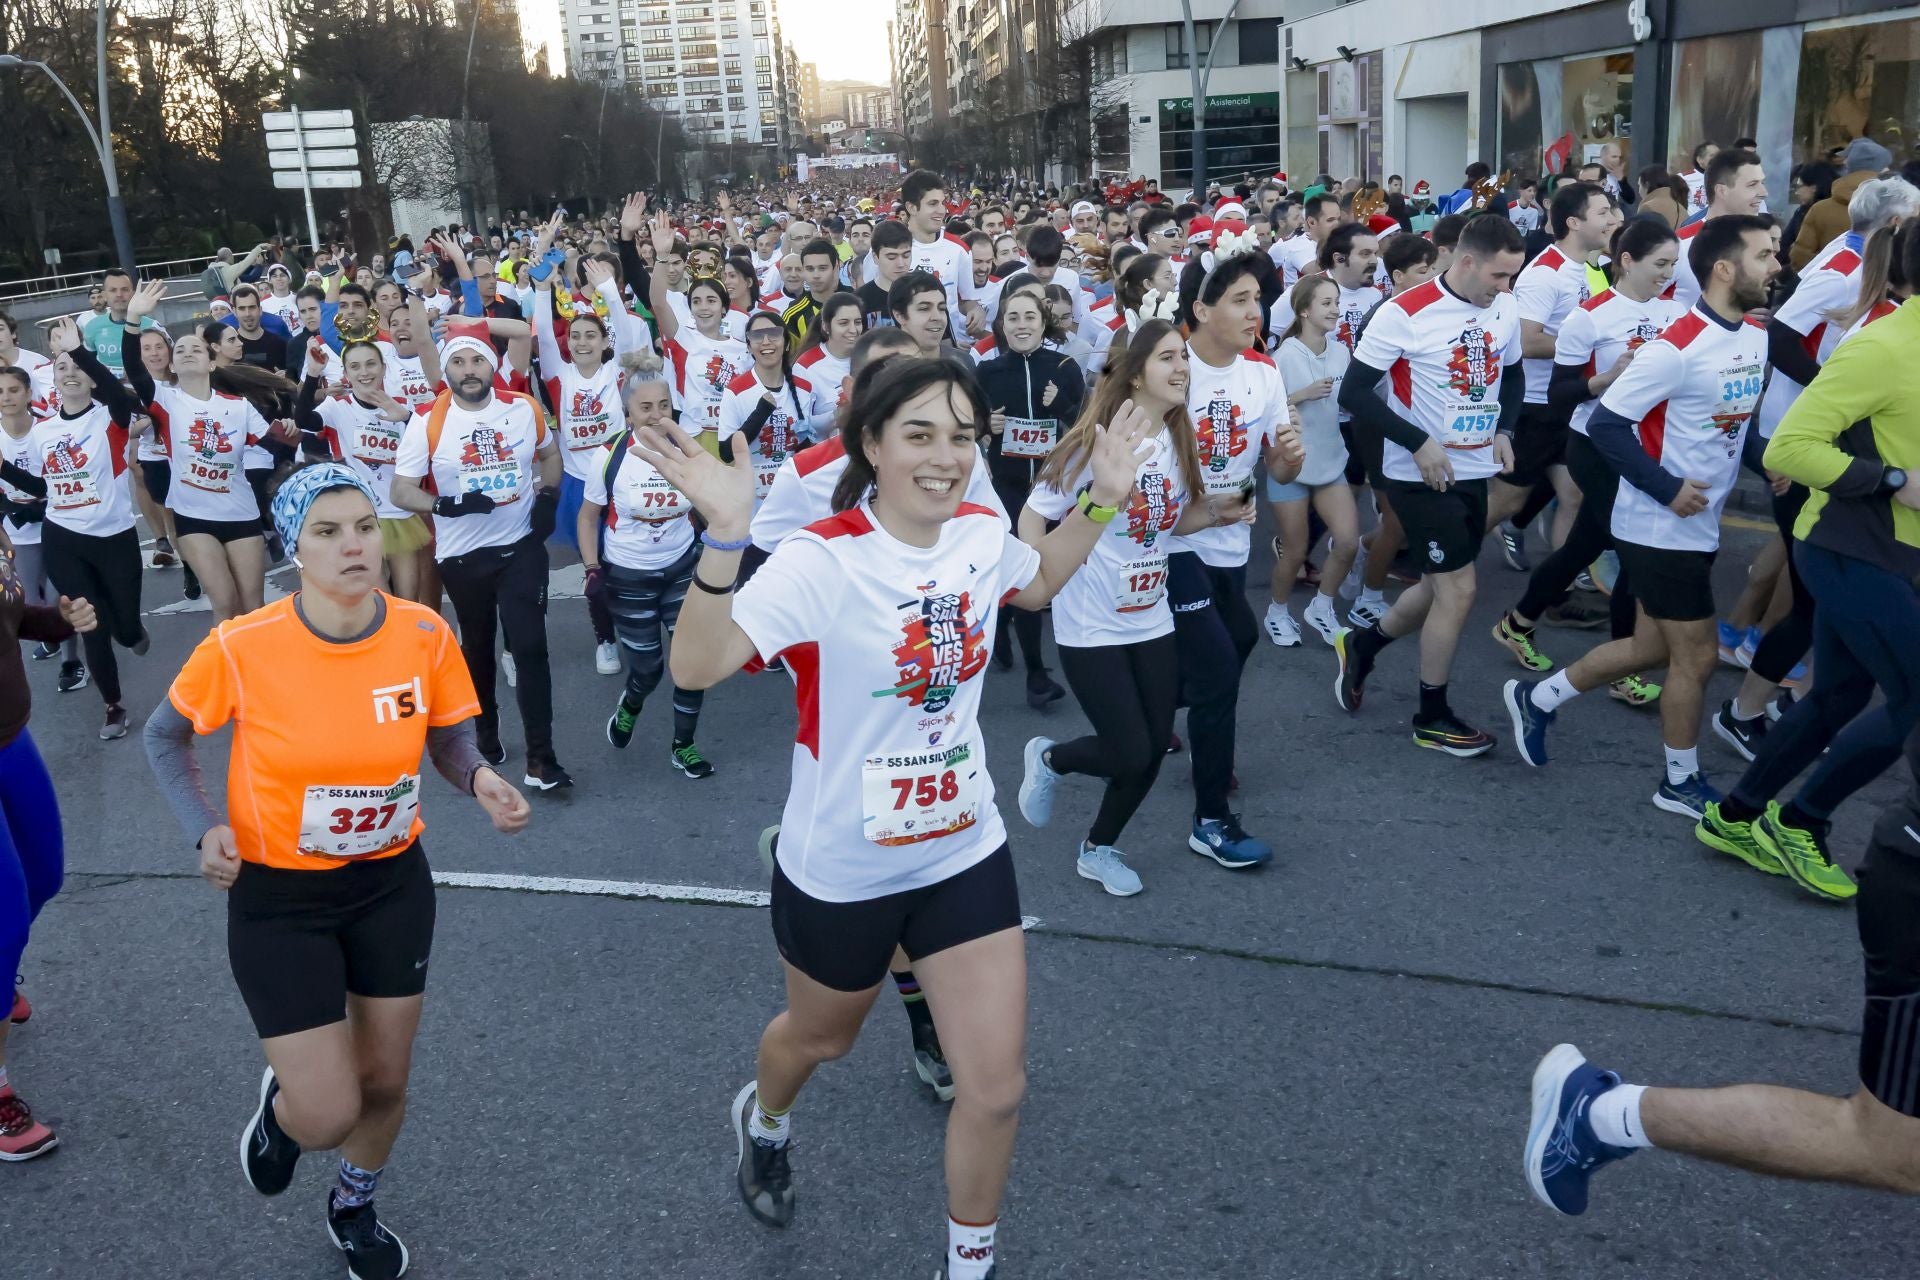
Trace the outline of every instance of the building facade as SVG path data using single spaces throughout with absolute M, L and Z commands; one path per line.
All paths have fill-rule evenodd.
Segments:
M 949 92 L 946 0 L 897 0 L 893 28 L 894 72 L 901 129 L 911 134 L 928 127 L 933 121 L 947 119 L 953 108 Z

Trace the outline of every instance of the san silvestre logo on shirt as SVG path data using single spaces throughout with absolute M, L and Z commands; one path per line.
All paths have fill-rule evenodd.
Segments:
M 938 583 L 927 583 L 916 588 L 923 596 L 897 606 L 908 615 L 902 621 L 902 640 L 892 651 L 899 674 L 893 687 L 873 692 L 872 697 L 904 697 L 910 706 L 934 713 L 946 709 L 962 683 L 984 669 L 987 657 L 983 621 L 970 621 L 970 593 L 932 594 Z

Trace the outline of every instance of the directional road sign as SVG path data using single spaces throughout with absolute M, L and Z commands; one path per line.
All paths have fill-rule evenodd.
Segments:
M 299 172 L 277 172 L 273 174 L 274 186 L 279 189 L 293 189 L 356 188 L 362 185 L 361 174 L 357 171 L 324 170 L 308 173 L 304 179 Z
M 303 144 L 310 151 L 321 148 L 356 147 L 357 140 L 354 128 L 339 128 L 272 131 L 265 134 L 269 151 L 296 150 Z
M 292 129 L 298 127 L 313 129 L 328 128 L 351 128 L 354 122 L 352 110 L 347 109 L 307 111 L 265 112 L 262 116 L 263 127 L 268 130 Z

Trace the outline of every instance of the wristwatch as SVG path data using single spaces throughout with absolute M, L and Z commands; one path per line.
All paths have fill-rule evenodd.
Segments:
M 1908 480 L 1908 473 L 1902 468 L 1888 465 L 1884 468 L 1877 491 L 1878 495 L 1885 496 L 1893 494 L 1904 488 Z

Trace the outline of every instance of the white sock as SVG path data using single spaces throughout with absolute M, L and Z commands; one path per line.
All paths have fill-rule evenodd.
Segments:
M 996 1220 L 980 1226 L 961 1223 L 949 1216 L 949 1243 L 946 1280 L 985 1280 L 994 1263 Z
M 1647 1086 L 1622 1084 L 1595 1098 L 1589 1111 L 1588 1119 L 1596 1137 L 1611 1146 L 1627 1148 L 1646 1148 L 1654 1145 L 1646 1135 L 1641 1119 L 1641 1100 Z
M 1664 746 L 1668 783 L 1678 786 L 1699 771 L 1697 756 L 1697 748 L 1677 749 L 1670 746 Z
M 1385 607 L 1386 603 L 1382 589 L 1367 587 L 1363 585 L 1360 592 L 1357 603 Z
M 1282 616 L 1290 616 L 1290 608 L 1287 604 L 1277 601 L 1271 601 L 1266 615 L 1270 618 Z
M 775 1145 L 783 1145 L 790 1141 L 790 1111 L 772 1115 L 761 1105 L 756 1098 L 749 1126 L 751 1136 L 757 1140 Z
M 1764 714 L 1764 704 L 1762 711 L 1749 713 L 1744 710 L 1740 697 L 1737 693 L 1731 704 L 1731 716 L 1738 721 L 1748 721 L 1756 719 Z
M 1563 669 L 1546 680 L 1535 685 L 1530 695 L 1533 705 L 1542 711 L 1553 712 L 1564 703 L 1578 696 L 1580 692 L 1573 687 L 1567 672 Z

